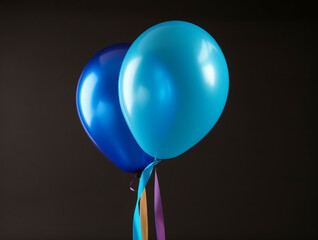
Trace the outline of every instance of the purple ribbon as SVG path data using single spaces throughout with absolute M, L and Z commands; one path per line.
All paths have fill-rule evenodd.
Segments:
M 157 168 L 155 165 L 155 170 L 154 189 L 154 210 L 155 222 L 156 230 L 157 240 L 165 240 L 165 230 L 163 212 L 162 203 L 161 199 L 160 188 L 157 173 Z

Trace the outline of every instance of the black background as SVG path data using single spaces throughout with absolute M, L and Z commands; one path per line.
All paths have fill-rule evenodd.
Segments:
M 0 1 L 0 239 L 131 239 L 132 218 L 136 195 L 127 188 L 133 176 L 118 169 L 100 153 L 90 141 L 82 127 L 76 112 L 75 93 L 78 78 L 87 61 L 100 49 L 119 42 L 132 42 L 145 30 L 155 24 L 168 20 L 184 20 L 192 22 L 207 30 L 221 46 L 228 63 L 230 75 L 230 89 L 228 101 L 220 120 L 209 134 L 200 143 L 179 157 L 162 162 L 158 168 L 163 200 L 167 239 L 313 239 L 317 237 L 317 214 L 315 207 L 317 200 L 317 139 L 316 122 L 317 102 L 315 97 L 317 76 L 317 27 L 315 23 L 317 11 L 312 3 L 290 1 L 275 3 L 251 1 L 185 1 L 161 3 L 156 2 L 58 1 L 28 2 Z M 155 239 L 152 209 L 152 180 L 149 186 L 150 239 Z

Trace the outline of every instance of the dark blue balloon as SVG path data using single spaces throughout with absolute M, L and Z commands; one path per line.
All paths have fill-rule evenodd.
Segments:
M 147 165 L 153 161 L 153 158 L 146 154 L 139 146 L 133 137 L 125 121 L 120 107 L 118 93 L 118 79 L 121 66 L 124 57 L 131 44 L 118 44 L 105 48 L 92 57 L 85 67 L 80 77 L 77 88 L 76 97 L 76 101 L 78 113 L 83 126 L 89 136 L 94 143 L 106 157 L 114 163 L 119 168 L 127 172 L 137 172 L 144 169 Z

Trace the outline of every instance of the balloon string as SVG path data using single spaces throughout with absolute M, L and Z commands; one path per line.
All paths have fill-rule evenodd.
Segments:
M 148 240 L 148 221 L 147 204 L 147 199 L 146 188 L 145 188 L 141 196 L 140 203 L 140 217 L 141 229 L 142 239 L 144 240 Z
M 155 171 L 154 190 L 154 210 L 155 222 L 156 230 L 157 240 L 165 240 L 165 233 L 164 218 L 163 213 L 162 202 L 161 198 L 159 182 L 157 174 L 157 168 L 155 165 Z
M 158 163 L 162 160 L 156 159 L 146 167 L 143 171 L 140 177 L 138 189 L 137 199 L 134 213 L 133 222 L 133 240 L 142 240 L 141 226 L 140 221 L 139 206 L 139 202 L 142 194 L 148 182 L 153 170 L 154 166 L 158 164 Z
M 141 229 L 142 239 L 147 240 L 148 240 L 148 218 L 147 203 L 146 188 L 145 188 L 141 196 L 140 201 L 140 215 Z M 140 178 L 140 174 L 136 174 L 132 180 L 130 182 L 129 187 L 131 191 L 136 192 L 138 191 L 133 187 L 133 185 L 137 178 L 138 179 Z

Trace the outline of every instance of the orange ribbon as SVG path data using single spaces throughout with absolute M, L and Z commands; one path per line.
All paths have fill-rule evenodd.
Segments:
M 140 201 L 140 220 L 141 228 L 142 240 L 148 240 L 148 217 L 147 208 L 147 204 L 146 187 L 142 193 Z

